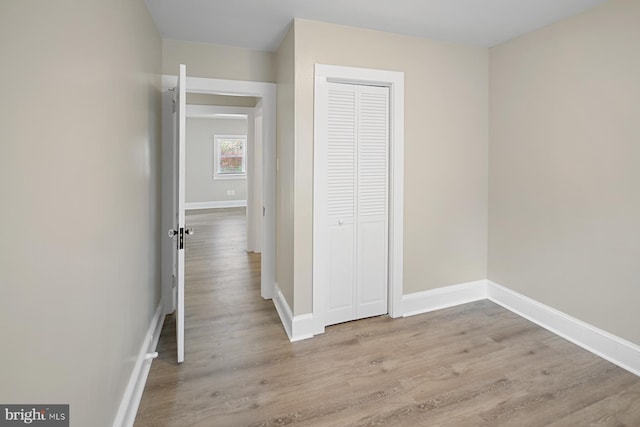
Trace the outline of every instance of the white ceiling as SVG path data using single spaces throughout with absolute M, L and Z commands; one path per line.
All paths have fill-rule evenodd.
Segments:
M 371 29 L 489 47 L 584 11 L 608 0 L 145 0 L 163 38 L 226 45 L 271 51 L 276 50 L 293 18 L 302 18 Z

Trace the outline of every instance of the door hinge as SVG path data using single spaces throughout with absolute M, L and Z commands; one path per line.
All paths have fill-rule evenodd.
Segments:
M 176 98 L 172 99 L 172 112 L 175 113 L 176 113 L 176 99 L 174 99 Z
M 266 212 L 266 208 L 264 205 L 262 211 L 262 216 L 265 216 Z

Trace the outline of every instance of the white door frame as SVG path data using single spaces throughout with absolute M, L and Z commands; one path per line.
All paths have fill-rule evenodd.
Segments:
M 389 203 L 388 219 L 389 223 L 389 241 L 388 313 L 390 317 L 402 317 L 403 273 L 403 199 L 404 177 L 404 72 L 315 64 L 315 95 L 324 88 L 327 82 L 382 86 L 389 88 L 389 145 L 390 164 Z M 323 304 L 322 293 L 326 291 L 319 286 L 316 279 L 317 271 L 314 267 L 313 278 L 313 306 L 314 334 L 324 333 L 326 308 Z M 320 138 L 318 126 L 314 126 L 314 170 L 318 170 L 316 163 L 319 159 L 315 152 L 316 143 Z M 314 123 L 318 123 L 321 110 L 317 94 L 314 98 Z M 317 231 L 314 226 L 313 234 L 314 242 L 318 239 Z M 317 214 L 316 209 L 317 204 L 314 196 L 314 218 Z M 314 195 L 319 194 L 315 186 L 317 180 L 314 179 Z
M 276 143 L 276 85 L 272 83 L 187 77 L 185 90 L 189 93 L 200 93 L 222 95 L 254 97 L 260 99 L 259 103 L 262 133 L 261 138 L 256 137 L 255 157 L 262 155 L 262 160 L 254 167 L 256 182 L 261 181 L 260 185 L 255 185 L 255 193 L 252 200 L 259 200 L 261 204 L 255 204 L 253 227 L 262 235 L 261 250 L 261 296 L 265 299 L 273 299 L 275 284 L 275 227 L 276 191 L 275 187 Z M 178 76 L 162 75 L 163 97 L 163 144 L 162 167 L 162 216 L 163 232 L 170 228 L 174 200 L 166 195 L 171 194 L 172 183 L 173 141 L 171 88 L 175 87 Z M 171 239 L 165 238 L 162 245 L 161 257 L 162 263 L 161 271 L 162 293 L 165 314 L 171 313 L 176 305 L 173 296 L 173 281 Z

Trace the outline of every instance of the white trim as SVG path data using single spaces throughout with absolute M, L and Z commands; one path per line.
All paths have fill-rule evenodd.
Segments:
M 186 104 L 186 114 L 187 118 L 211 118 L 234 119 L 238 119 L 251 120 L 251 117 L 254 113 L 254 107 L 245 107 L 223 106 Z
M 548 306 L 493 282 L 487 280 L 487 298 L 492 301 L 585 349 L 607 360 L 636 375 L 640 376 L 640 346 L 634 344 L 568 315 Z
M 293 321 L 293 334 L 289 341 L 293 342 L 313 338 L 313 329 L 314 327 L 313 314 L 309 313 L 307 314 L 294 316 Z
M 412 293 L 403 296 L 403 307 L 404 311 L 403 316 L 406 317 L 451 307 L 476 301 L 486 299 L 486 280 L 475 281 L 443 287 L 421 292 Z
M 288 337 L 291 341 L 292 334 L 293 316 L 291 309 L 288 304 L 277 283 L 276 282 L 274 293 L 273 302 L 282 324 Z
M 176 217 L 175 213 L 177 202 L 175 195 L 175 178 L 174 174 L 176 165 L 175 123 L 173 111 L 173 93 L 165 89 L 162 93 L 162 144 L 161 187 L 162 194 L 161 209 L 161 227 L 162 231 L 161 246 L 161 282 L 162 298 L 164 305 L 164 314 L 168 314 L 174 311 L 176 303 L 175 294 L 175 289 L 177 285 L 175 269 L 176 265 L 176 242 L 171 238 L 165 237 L 164 233 L 175 228 Z
M 186 77 L 186 92 L 191 93 L 203 93 L 238 96 L 247 96 L 260 98 L 256 107 L 260 104 L 262 112 L 260 116 L 262 135 L 256 135 L 255 159 L 254 171 L 263 178 L 261 184 L 257 185 L 256 191 L 252 194 L 250 185 L 248 195 L 254 203 L 249 203 L 248 210 L 254 210 L 255 221 L 251 221 L 250 211 L 248 212 L 249 222 L 256 232 L 261 235 L 263 239 L 256 239 L 255 250 L 262 252 L 261 263 L 261 296 L 265 299 L 270 299 L 274 296 L 276 241 L 275 229 L 276 193 L 275 182 L 276 152 L 276 84 L 263 82 Z M 163 168 L 162 189 L 163 195 L 171 195 L 171 170 L 173 162 L 171 155 L 172 134 L 171 119 L 171 98 L 166 91 L 176 86 L 177 77 L 171 75 L 162 75 L 163 99 Z M 163 265 L 162 274 L 163 297 L 166 297 L 165 306 L 165 314 L 173 311 L 172 251 L 174 246 L 169 239 L 163 239 L 162 252 Z M 163 230 L 172 229 L 173 217 L 170 197 L 163 197 Z M 250 118 L 248 132 L 254 132 L 252 120 Z M 250 107 L 228 107 L 237 109 Z
M 246 172 L 242 173 L 230 174 L 217 174 L 214 170 L 213 176 L 213 180 L 218 181 L 239 180 L 244 180 L 246 181 L 248 177 Z M 216 163 L 218 162 L 214 161 L 214 168 Z
M 275 83 L 260 82 L 254 81 L 234 80 L 194 77 L 187 76 L 186 81 L 187 93 L 197 93 L 212 94 L 234 96 L 262 97 L 273 88 L 275 91 Z M 164 90 L 168 90 L 176 86 L 177 80 L 177 76 L 173 75 L 162 75 L 162 86 Z
M 252 168 L 249 176 L 250 180 L 247 184 L 247 198 L 252 201 L 247 210 L 247 250 L 250 252 L 261 253 L 264 235 L 262 209 L 264 205 L 263 200 L 263 154 L 264 142 L 263 119 L 264 115 L 263 100 L 259 99 L 253 110 L 247 129 L 250 140 L 248 158 Z M 273 257 L 273 282 L 275 282 L 275 254 Z M 275 249 L 275 227 L 273 231 L 274 251 Z M 275 196 L 275 180 L 274 182 L 274 198 Z
M 289 340 L 293 342 L 306 339 L 313 337 L 313 315 L 309 314 L 294 316 L 284 296 L 276 283 L 275 286 L 275 294 L 273 298 L 273 302 Z
M 156 351 L 157 346 L 164 321 L 163 306 L 162 300 L 160 301 L 154 314 L 143 342 L 127 386 L 124 393 L 112 427 L 129 427 L 134 425 L 134 423 L 147 379 L 153 358 L 148 358 L 147 355 Z
M 188 210 L 207 209 L 224 208 L 243 207 L 247 206 L 247 200 L 227 200 L 225 201 L 196 202 L 190 202 L 185 204 L 185 209 Z
M 374 85 L 389 87 L 389 114 L 390 150 L 389 217 L 389 234 L 388 239 L 389 277 L 388 313 L 390 317 L 402 317 L 403 289 L 403 232 L 404 178 L 404 72 L 315 64 L 314 101 L 314 124 L 319 121 L 318 93 L 326 82 Z M 319 334 L 324 332 L 325 325 L 324 314 L 326 310 L 323 306 L 322 290 L 315 286 L 316 281 L 317 269 L 314 269 L 313 302 L 314 334 Z M 319 139 L 319 128 L 314 126 L 314 141 Z M 316 227 L 314 226 L 313 235 L 314 246 L 318 239 Z M 317 170 L 315 150 L 317 146 L 314 142 L 314 170 Z M 314 199 L 314 216 L 316 216 L 317 206 Z M 316 194 L 316 181 L 314 178 L 314 194 Z

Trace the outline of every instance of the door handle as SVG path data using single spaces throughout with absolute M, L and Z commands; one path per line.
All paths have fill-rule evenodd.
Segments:
M 186 229 L 185 232 L 186 235 L 194 235 L 195 233 L 193 229 Z
M 169 237 L 173 237 L 177 235 L 178 233 L 178 231 L 174 229 L 169 229 L 168 231 L 168 235 Z

